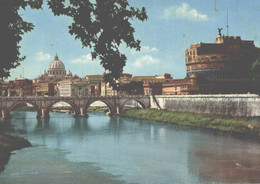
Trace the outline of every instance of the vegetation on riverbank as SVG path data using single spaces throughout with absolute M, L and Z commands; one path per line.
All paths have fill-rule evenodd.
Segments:
M 123 117 L 127 117 L 141 119 L 151 120 L 168 123 L 175 124 L 175 125 L 193 127 L 214 130 L 236 134 L 243 134 L 251 136 L 260 136 L 260 118 L 230 117 L 220 116 L 207 114 L 203 114 L 184 112 L 172 112 L 167 110 L 145 109 L 129 109 L 120 114 Z
M 105 106 L 103 107 L 95 106 L 91 106 L 88 108 L 88 112 L 109 112 L 109 108 Z
M 31 145 L 28 141 L 22 138 L 11 136 L 6 134 L 0 133 L 0 173 L 2 172 L 10 157 L 12 151 L 21 149 L 26 147 L 30 147 Z
M 24 111 L 28 112 L 35 111 L 34 107 L 30 106 L 22 106 L 20 107 L 15 109 L 15 111 Z

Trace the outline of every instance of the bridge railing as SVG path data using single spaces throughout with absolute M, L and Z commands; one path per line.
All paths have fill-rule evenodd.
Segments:
M 97 99 L 112 98 L 140 98 L 149 97 L 149 95 L 116 95 L 114 96 L 21 96 L 23 97 L 17 96 L 9 96 L 11 97 L 4 96 L 0 96 L 0 101 L 3 100 L 36 100 L 53 99 L 53 100 L 58 99 L 80 99 L 78 98 L 84 99 L 93 98 Z

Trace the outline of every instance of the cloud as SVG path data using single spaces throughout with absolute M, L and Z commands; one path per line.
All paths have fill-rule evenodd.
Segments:
M 153 57 L 149 55 L 145 55 L 141 57 L 136 59 L 133 64 L 134 67 L 139 67 L 148 66 L 154 64 L 156 64 L 160 62 L 160 60 L 156 58 L 153 58 Z
M 96 62 L 92 60 L 92 57 L 90 53 L 89 54 L 80 56 L 81 57 L 76 58 L 72 60 L 71 59 L 71 63 L 84 64 L 95 64 Z
M 172 6 L 164 10 L 163 14 L 163 18 L 166 19 L 171 19 L 175 18 L 179 19 L 183 19 L 191 21 L 204 21 L 208 20 L 208 16 L 205 14 L 200 14 L 196 9 L 192 9 L 189 4 L 185 3 L 184 3 L 180 6 Z
M 141 49 L 141 51 L 146 52 L 155 52 L 159 51 L 159 49 L 155 47 L 151 48 L 148 46 L 143 46 Z
M 132 50 L 131 53 L 133 55 L 139 53 L 144 53 L 155 52 L 159 51 L 159 49 L 155 47 L 151 48 L 148 46 L 141 46 L 141 48 L 140 52 L 136 51 L 137 50 Z
M 41 51 L 39 52 L 37 52 L 35 56 L 35 60 L 40 61 L 50 60 L 51 58 L 50 54 L 46 53 L 44 53 Z

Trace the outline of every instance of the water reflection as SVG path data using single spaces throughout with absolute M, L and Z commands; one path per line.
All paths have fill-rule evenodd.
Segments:
M 27 112 L 19 113 L 13 114 L 13 118 L 10 122 L 13 126 L 5 129 L 11 132 L 16 132 L 23 135 L 35 146 L 65 151 L 65 158 L 73 163 L 77 162 L 82 163 L 94 163 L 105 172 L 115 175 L 120 175 L 122 179 L 130 183 L 152 183 L 156 184 L 181 183 L 198 183 L 221 182 L 260 182 L 260 144 L 239 140 L 226 136 L 213 135 L 190 130 L 184 130 L 168 125 L 154 123 L 147 121 L 140 121 L 117 117 L 109 117 L 101 113 L 90 113 L 88 118 L 79 117 L 74 119 L 68 114 L 55 113 L 54 118 L 36 120 L 34 114 Z
M 199 177 L 209 182 L 215 181 L 225 183 L 256 183 L 260 181 L 260 148 L 258 143 L 255 143 L 243 141 L 224 136 L 225 137 L 211 136 L 206 140 L 203 140 L 203 135 L 194 136 L 189 146 L 189 163 L 188 167 L 192 173 L 196 173 Z

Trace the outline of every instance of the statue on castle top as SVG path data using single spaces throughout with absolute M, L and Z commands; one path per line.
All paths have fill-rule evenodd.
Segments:
M 219 34 L 217 35 L 221 36 L 221 34 L 222 36 L 221 31 L 223 28 L 218 28 L 218 30 Z

